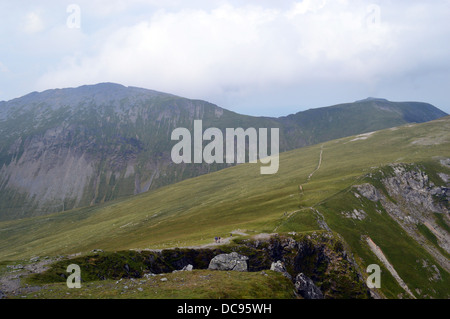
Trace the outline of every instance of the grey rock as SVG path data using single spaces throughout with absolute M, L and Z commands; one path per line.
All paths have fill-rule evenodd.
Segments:
M 317 209 L 313 209 L 314 213 L 315 213 L 317 222 L 320 228 L 325 230 L 329 232 L 332 232 L 330 228 L 327 223 L 326 224 L 325 218 L 322 213 L 320 213 Z
M 435 266 L 437 265 L 432 265 L 431 267 L 434 272 L 432 276 L 430 277 L 430 281 L 441 281 L 442 279 L 439 269 Z
M 193 266 L 190 264 L 189 264 L 181 269 L 183 270 L 181 271 L 192 271 L 193 270 Z
M 166 282 L 168 279 L 164 277 L 159 280 L 162 282 Z
M 7 268 L 13 269 L 15 270 L 20 269 L 24 269 L 24 266 L 20 264 L 16 265 L 8 265 Z
M 283 262 L 279 260 L 277 262 L 273 262 L 271 265 L 271 266 L 270 270 L 282 273 L 284 276 L 291 280 L 292 280 L 292 278 L 290 274 L 287 271 Z
M 397 164 L 391 164 L 390 167 L 393 171 L 383 175 L 382 182 L 387 194 L 377 190 L 372 184 L 366 184 L 354 186 L 361 195 L 373 201 L 379 201 L 387 213 L 412 237 L 419 243 L 423 243 L 425 239 L 418 234 L 417 227 L 419 224 L 423 224 L 433 232 L 437 239 L 438 245 L 446 251 L 450 253 L 450 238 L 445 230 L 437 223 L 434 214 L 440 214 L 448 216 L 449 213 L 448 208 L 444 203 L 450 200 L 450 192 L 447 185 L 443 186 L 436 185 L 430 179 L 426 172 L 419 165 Z M 450 263 L 448 259 L 437 250 L 427 244 L 423 246 L 436 260 L 446 270 L 450 270 Z M 445 182 L 446 176 L 441 174 L 440 177 Z
M 233 252 L 229 254 L 221 254 L 214 257 L 210 262 L 208 269 L 213 270 L 226 270 L 243 271 L 247 271 L 247 263 L 248 257 L 241 255 L 236 252 Z
M 306 276 L 302 273 L 299 273 L 296 277 L 294 282 L 295 288 L 298 294 L 300 294 L 303 298 L 308 299 L 323 299 L 323 295 L 319 288 L 318 288 L 310 278 Z
M 343 212 L 341 213 L 344 217 L 357 220 L 364 220 L 367 216 L 367 214 L 361 209 L 355 209 L 351 212 Z
M 446 167 L 450 168 L 450 158 L 448 158 L 440 160 L 441 165 L 445 166 Z
M 379 192 L 372 184 L 366 183 L 365 184 L 359 185 L 354 186 L 358 191 L 361 195 L 370 200 L 375 202 L 381 199 L 380 193 Z
M 448 175 L 444 173 L 438 173 L 439 177 L 446 183 L 448 183 L 450 180 L 450 175 Z

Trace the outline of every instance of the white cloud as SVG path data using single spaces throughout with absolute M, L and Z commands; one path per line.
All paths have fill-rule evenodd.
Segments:
M 297 15 L 302 15 L 308 13 L 317 13 L 320 9 L 324 8 L 326 4 L 326 0 L 303 0 L 303 1 L 295 3 L 292 10 L 285 15 L 289 18 L 293 18 Z
M 24 21 L 23 30 L 28 33 L 36 33 L 42 31 L 44 28 L 44 23 L 39 13 L 37 12 L 30 12 L 25 16 Z
M 337 1 L 319 1 L 303 0 L 281 9 L 257 4 L 242 6 L 238 1 L 235 5 L 230 2 L 210 8 L 203 7 L 177 8 L 177 1 L 172 1 L 169 9 L 161 8 L 146 15 L 140 15 L 140 20 L 122 26 L 119 21 L 131 21 L 125 17 L 106 29 L 95 29 L 95 33 L 82 35 L 79 41 L 84 47 L 67 54 L 39 78 L 37 90 L 109 81 L 145 87 L 196 98 L 229 95 L 245 98 L 273 87 L 299 87 L 316 83 L 319 91 L 326 85 L 361 83 L 376 91 L 377 83 L 411 74 L 420 73 L 424 68 L 430 72 L 448 65 L 449 44 L 445 40 L 449 35 L 448 21 L 445 12 L 449 2 L 439 2 L 439 7 L 415 1 L 401 2 L 381 1 L 378 6 L 368 1 L 341 0 Z M 120 10 L 127 10 L 126 1 L 116 0 L 108 11 L 121 17 Z M 87 14 L 94 5 L 81 5 L 83 14 Z M 99 11 L 103 2 L 95 2 Z M 137 0 L 132 4 L 140 5 L 141 1 Z M 88 23 L 83 17 L 83 26 Z
M 340 71 L 342 76 L 353 76 L 365 71 L 358 69 L 368 58 L 360 55 L 371 52 L 387 42 L 387 29 L 372 31 L 364 27 L 365 11 L 361 10 L 355 12 L 343 10 L 336 12 L 336 5 L 326 5 L 323 1 L 320 6 L 314 5 L 321 13 L 295 19 L 299 9 L 298 4 L 288 11 L 282 11 L 253 6 L 243 7 L 224 5 L 210 11 L 202 10 L 183 10 L 174 13 L 161 10 L 154 14 L 150 21 L 144 21 L 134 25 L 119 28 L 103 41 L 103 45 L 95 55 L 66 58 L 58 70 L 45 74 L 40 83 L 47 86 L 76 81 L 81 83 L 111 79 L 122 81 L 145 83 L 149 87 L 158 87 L 169 90 L 220 92 L 229 87 L 245 87 L 251 85 L 269 85 L 274 82 L 310 79 L 312 77 L 336 77 L 335 71 Z M 312 4 L 307 0 L 301 3 L 310 8 Z M 329 64 L 340 63 L 337 69 Z

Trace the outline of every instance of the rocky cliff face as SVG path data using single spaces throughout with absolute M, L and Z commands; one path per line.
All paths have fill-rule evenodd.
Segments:
M 54 212 L 99 203 L 123 196 L 136 194 L 164 185 L 214 170 L 219 167 L 173 165 L 170 156 L 171 144 L 170 134 L 175 127 L 191 127 L 194 118 L 204 118 L 208 121 L 219 119 L 225 111 L 206 102 L 188 100 L 162 93 L 110 84 L 36 93 L 9 102 L 1 108 L 0 132 L 4 138 L 0 141 L 0 219 L 17 218 Z
M 359 194 L 374 202 L 380 202 L 385 211 L 411 236 L 423 246 L 439 263 L 445 270 L 450 271 L 450 264 L 448 259 L 439 248 L 450 254 L 450 235 L 448 231 L 450 223 L 449 210 L 450 188 L 445 173 L 436 174 L 441 178 L 441 186 L 435 184 L 420 165 L 404 164 L 392 164 L 386 172 L 380 171 L 377 179 L 381 180 L 384 190 L 379 189 L 370 183 L 354 186 Z M 431 238 L 436 238 L 436 245 L 432 245 L 427 234 L 431 234 Z

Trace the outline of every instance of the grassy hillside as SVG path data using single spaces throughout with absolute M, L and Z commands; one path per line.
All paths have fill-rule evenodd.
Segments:
M 441 164 L 441 160 L 450 158 L 450 116 L 428 123 L 409 125 L 358 136 L 349 137 L 299 149 L 281 154 L 279 172 L 274 175 L 259 175 L 259 165 L 245 164 L 187 180 L 127 199 L 50 215 L 0 223 L 0 261 L 15 260 L 35 256 L 70 254 L 98 249 L 109 251 L 132 249 L 179 247 L 212 243 L 214 236 L 229 237 L 231 231 L 238 229 L 249 234 L 296 231 L 303 232 L 321 229 L 324 220 L 328 227 L 342 235 L 354 254 L 356 261 L 363 269 L 372 263 L 380 263 L 368 247 L 362 236 L 368 236 L 379 246 L 398 273 L 417 297 L 449 297 L 449 275 L 435 260 L 424 247 L 412 238 L 391 218 L 375 204 L 353 196 L 352 187 L 368 181 L 368 177 L 392 163 L 420 163 L 432 177 L 439 173 L 450 174 L 450 169 Z M 382 294 L 389 298 L 408 297 L 389 272 L 382 265 L 383 275 Z M 341 212 L 363 207 L 369 218 L 359 221 L 342 217 Z M 423 261 L 436 266 L 440 274 L 440 280 L 430 281 L 430 267 L 422 267 Z M 434 177 L 436 182 L 445 183 Z M 303 191 L 298 190 L 301 184 Z
M 201 270 L 195 270 L 191 272 L 168 273 L 163 276 L 139 279 L 109 280 L 86 283 L 79 289 L 73 289 L 68 294 L 66 283 L 58 283 L 45 286 L 41 291 L 21 295 L 28 298 L 51 299 L 148 299 L 289 299 L 293 298 L 293 285 L 287 278 L 280 274 L 272 271 L 247 273 L 228 271 L 224 272 Z M 160 281 L 165 277 L 168 281 Z

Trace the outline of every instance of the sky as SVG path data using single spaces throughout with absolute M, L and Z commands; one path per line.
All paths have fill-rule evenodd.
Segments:
M 369 97 L 385 98 L 394 101 L 418 101 L 430 103 L 450 114 L 450 0 L 419 1 L 415 0 L 307 0 L 300 1 L 236 0 L 204 0 L 182 1 L 130 0 L 10 1 L 0 0 L 0 100 L 9 100 L 34 91 L 110 82 L 156 90 L 194 99 L 205 100 L 238 113 L 260 116 L 282 116 L 308 109 L 359 100 Z

